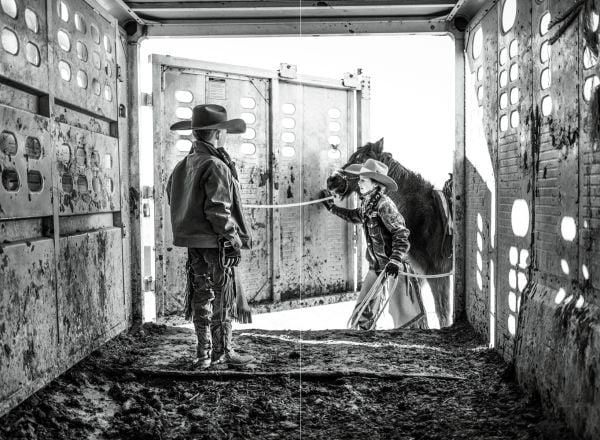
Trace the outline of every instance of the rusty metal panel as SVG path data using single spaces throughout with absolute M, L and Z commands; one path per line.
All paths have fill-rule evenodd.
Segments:
M 117 120 L 115 47 L 116 26 L 105 19 L 83 0 L 53 0 L 52 23 L 53 34 L 48 37 L 53 44 L 54 58 L 51 77 L 55 78 L 55 98 L 112 120 Z
M 116 211 L 120 209 L 120 187 L 119 164 L 118 139 L 106 136 L 60 123 L 56 123 L 53 135 L 53 142 L 56 152 L 56 165 L 60 181 L 57 182 L 60 216 L 67 215 Z
M 48 216 L 52 215 L 52 202 L 51 151 L 50 134 L 48 128 L 48 119 L 31 113 L 6 107 L 0 105 L 0 119 L 3 123 L 0 135 L 0 170 L 2 183 L 0 187 L 0 219 Z
M 125 319 L 123 288 L 122 242 L 120 228 L 109 228 L 102 230 L 64 237 L 59 239 L 58 314 L 60 337 L 59 350 L 62 367 L 67 367 L 84 355 L 99 341 L 103 342 L 115 327 L 123 323 Z
M 42 92 L 48 93 L 48 52 L 47 35 L 46 2 L 33 0 L 16 0 L 12 8 L 10 2 L 6 2 L 6 9 L 0 15 L 0 25 L 3 50 L 0 50 L 0 76 L 22 84 L 27 88 Z
M 0 391 L 0 414 L 4 413 L 36 390 L 55 373 L 57 332 L 55 292 L 55 271 L 54 244 L 52 239 L 37 239 L 0 246 Z

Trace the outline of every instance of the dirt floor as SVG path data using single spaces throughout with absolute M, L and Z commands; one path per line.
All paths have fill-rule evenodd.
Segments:
M 224 370 L 194 371 L 191 366 L 195 348 L 195 337 L 191 330 L 157 325 L 146 325 L 144 334 L 120 336 L 60 377 L 0 420 L 0 439 L 329 439 L 574 439 L 560 421 L 543 417 L 539 404 L 526 398 L 511 380 L 510 371 L 495 352 L 488 350 L 467 325 L 458 324 L 449 329 L 366 332 L 344 331 L 270 331 L 258 330 L 235 332 L 238 351 L 255 355 L 260 361 L 253 370 Z

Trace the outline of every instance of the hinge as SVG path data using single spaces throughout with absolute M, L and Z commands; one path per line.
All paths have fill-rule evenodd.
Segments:
M 166 69 L 168 69 L 164 66 L 162 66 L 161 71 L 161 91 L 164 91 L 166 87 L 166 78 L 165 80 L 166 73 Z
M 154 187 L 152 186 L 143 186 L 142 189 L 142 198 L 145 199 L 153 199 L 154 197 Z
M 280 63 L 279 77 L 284 78 L 293 79 L 297 78 L 297 65 L 285 63 Z
M 371 87 L 370 77 L 368 76 L 362 76 L 361 87 L 361 95 L 362 99 L 370 99 Z
M 359 84 L 359 79 L 357 74 L 348 72 L 344 74 L 344 77 L 342 81 L 342 84 L 346 87 L 358 88 Z
M 141 105 L 143 106 L 147 106 L 152 107 L 153 103 L 153 98 L 151 93 L 148 93 L 142 92 L 141 99 Z
M 117 64 L 117 73 L 117 78 L 119 82 L 123 82 L 122 71 L 121 66 Z

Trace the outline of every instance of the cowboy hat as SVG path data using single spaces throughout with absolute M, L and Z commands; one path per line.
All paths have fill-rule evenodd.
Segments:
M 241 119 L 237 119 L 227 120 L 227 112 L 225 108 L 219 105 L 213 104 L 203 104 L 194 107 L 192 113 L 192 119 L 178 122 L 170 126 L 170 130 L 193 130 L 226 129 L 228 133 L 238 134 L 246 131 L 246 123 Z
M 350 167 L 346 168 L 345 171 L 364 177 L 369 178 L 385 186 L 390 191 L 395 192 L 398 188 L 396 183 L 394 180 L 387 176 L 388 170 L 388 166 L 374 159 L 368 159 L 362 166 L 359 171 L 349 170 Z

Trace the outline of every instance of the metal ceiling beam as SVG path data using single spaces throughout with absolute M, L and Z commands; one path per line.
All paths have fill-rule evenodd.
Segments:
M 120 26 L 124 26 L 124 24 L 128 22 L 133 20 L 142 25 L 146 22 L 138 16 L 123 0 L 97 0 L 98 5 L 99 4 L 108 12 L 114 17 L 116 18 Z

